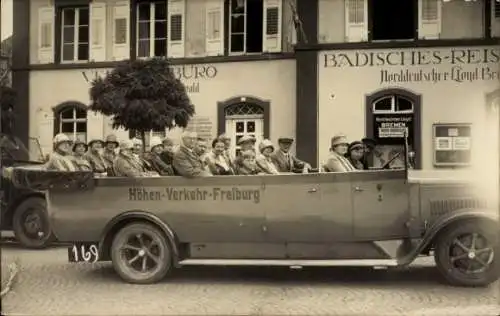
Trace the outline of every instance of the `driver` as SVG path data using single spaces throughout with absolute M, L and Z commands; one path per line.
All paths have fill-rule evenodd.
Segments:
M 68 136 L 64 134 L 60 133 L 55 136 L 53 140 L 54 150 L 50 156 L 49 160 L 45 166 L 46 170 L 63 171 L 77 171 L 77 167 L 74 163 L 72 159 L 72 143 Z
M 325 172 L 344 172 L 355 171 L 355 168 L 347 158 L 345 158 L 349 144 L 345 135 L 340 134 L 332 137 L 331 142 L 330 155 L 327 161 L 323 167 Z

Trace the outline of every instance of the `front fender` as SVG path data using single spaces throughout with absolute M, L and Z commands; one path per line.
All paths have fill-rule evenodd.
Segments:
M 454 224 L 460 221 L 471 220 L 481 220 L 490 222 L 498 228 L 499 218 L 497 210 L 485 209 L 460 209 L 444 215 L 438 218 L 426 231 L 423 237 L 416 245 L 412 247 L 411 251 L 404 256 L 398 259 L 399 264 L 404 265 L 409 264 L 429 246 L 430 246 L 441 231 Z
M 149 212 L 141 210 L 132 210 L 119 214 L 107 223 L 104 229 L 99 243 L 100 249 L 100 254 L 102 258 L 108 258 L 113 236 L 124 226 L 129 223 L 136 221 L 147 221 L 159 227 L 166 236 L 172 248 L 174 264 L 178 261 L 179 257 L 178 240 L 175 233 L 168 224 L 163 221 L 157 216 Z

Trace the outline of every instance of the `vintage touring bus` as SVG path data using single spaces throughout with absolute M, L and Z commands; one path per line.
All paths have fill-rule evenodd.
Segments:
M 189 265 L 240 265 L 301 267 L 314 266 L 373 266 L 396 267 L 409 265 L 416 257 L 433 253 L 437 268 L 450 284 L 465 286 L 485 286 L 497 280 L 499 275 L 499 234 L 497 202 L 490 199 L 483 189 L 467 181 L 418 175 L 424 171 L 392 170 L 376 170 L 342 173 L 321 173 L 254 176 L 218 176 L 190 179 L 179 177 L 123 178 L 94 178 L 90 172 L 61 172 L 32 170 L 20 167 L 13 170 L 12 179 L 17 186 L 46 191 L 52 228 L 59 241 L 73 244 L 68 248 L 69 262 L 112 261 L 115 271 L 127 282 L 144 284 L 157 282 L 178 267 Z

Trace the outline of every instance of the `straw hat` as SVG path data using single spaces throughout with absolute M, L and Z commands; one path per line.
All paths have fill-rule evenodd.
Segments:
M 274 146 L 272 142 L 268 139 L 264 139 L 259 145 L 259 150 L 261 153 L 267 148 L 271 148 L 272 151 L 274 151 Z

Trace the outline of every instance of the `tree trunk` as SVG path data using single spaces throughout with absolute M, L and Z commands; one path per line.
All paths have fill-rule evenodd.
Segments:
M 145 131 L 141 130 L 143 131 L 140 131 L 140 135 L 142 142 L 142 148 L 144 154 L 146 152 L 145 135 Z

